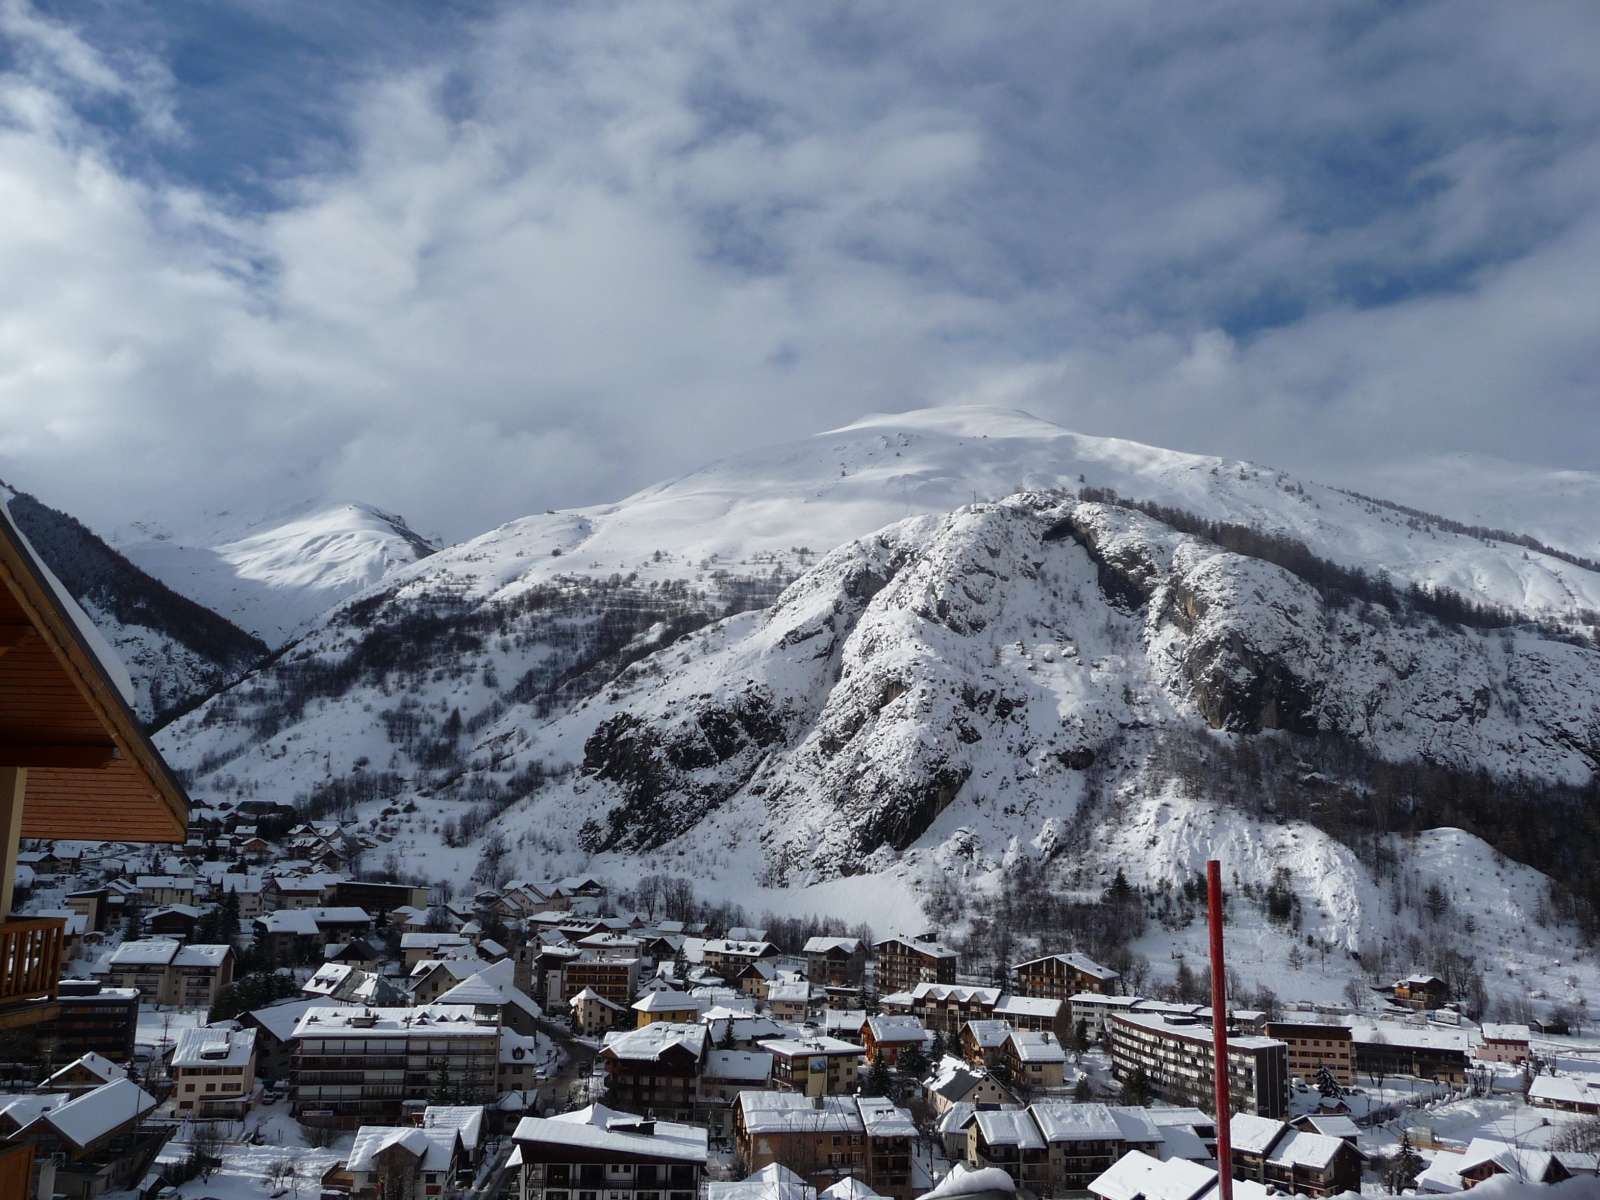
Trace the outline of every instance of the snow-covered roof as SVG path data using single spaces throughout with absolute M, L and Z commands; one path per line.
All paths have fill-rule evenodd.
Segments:
M 1341 1114 L 1322 1114 L 1318 1113 L 1299 1118 L 1311 1126 L 1313 1131 L 1330 1137 L 1347 1138 L 1359 1137 L 1360 1129 L 1349 1116 Z
M 631 1006 L 634 1010 L 642 1012 L 684 1012 L 693 1011 L 697 1013 L 703 1010 L 704 1005 L 702 1000 L 682 992 L 670 989 L 658 989 L 649 992 Z
M 1398 1022 L 1382 1021 L 1377 1023 L 1353 1025 L 1351 1030 L 1353 1042 L 1358 1043 L 1389 1045 L 1407 1049 L 1452 1050 L 1469 1053 L 1471 1043 L 1470 1034 L 1467 1030 L 1418 1026 Z
M 1418 1194 L 1454 1194 L 1465 1190 L 1459 1173 L 1465 1158 L 1465 1154 L 1439 1151 L 1427 1166 L 1415 1179 L 1415 1189 Z
M 957 1197 L 985 1197 L 997 1194 L 1016 1193 L 1017 1187 L 1005 1170 L 998 1167 L 973 1168 L 958 1161 L 933 1190 L 921 1196 L 917 1200 L 953 1200 Z
M 254 1054 L 256 1030 L 252 1028 L 233 1030 L 201 1027 L 179 1030 L 172 1060 L 173 1067 L 203 1067 L 242 1066 L 249 1063 Z
M 449 1169 L 459 1137 L 456 1128 L 364 1126 L 358 1129 L 346 1165 L 350 1171 L 367 1172 L 376 1169 L 374 1159 L 380 1152 L 399 1146 L 420 1160 L 419 1167 L 423 1171 L 443 1172 Z
M 64 1138 L 80 1148 L 87 1147 L 122 1127 L 140 1118 L 155 1108 L 156 1099 L 130 1080 L 124 1077 L 97 1088 L 46 1113 L 38 1118 Z
M 1299 1166 L 1318 1171 L 1326 1170 L 1340 1151 L 1349 1148 L 1347 1143 L 1338 1138 L 1315 1133 L 1291 1129 L 1288 1135 L 1274 1147 L 1268 1159 L 1269 1163 L 1284 1166 Z
M 586 987 L 571 998 L 569 1005 L 576 1008 L 580 1003 L 597 1002 L 618 1011 L 623 1011 L 623 1006 L 609 1000 L 590 987 Z
M 1528 1094 L 1531 1101 L 1543 1101 L 1554 1104 L 1575 1104 L 1600 1105 L 1600 1086 L 1593 1085 L 1586 1079 L 1570 1076 L 1556 1076 L 1540 1075 L 1533 1078 Z
M 584 1109 L 547 1118 L 522 1118 L 512 1136 L 517 1141 L 616 1151 L 650 1157 L 667 1158 L 703 1164 L 707 1159 L 708 1130 L 702 1127 L 659 1120 L 652 1122 L 595 1104 Z M 652 1132 L 639 1131 L 648 1126 Z
M 801 952 L 806 954 L 821 953 L 837 950 L 847 954 L 854 954 L 860 950 L 862 944 L 860 939 L 847 937 L 836 937 L 817 936 L 808 939 Z
M 112 953 L 109 962 L 112 967 L 122 966 L 167 965 L 176 957 L 181 944 L 175 940 L 158 938 L 125 942 Z
M 1007 995 L 1000 998 L 994 1005 L 994 1013 L 997 1018 L 1020 1016 L 1043 1018 L 1055 1018 L 1059 1013 L 1064 1002 L 1059 999 L 1011 995 Z
M 959 958 L 959 952 L 936 942 L 920 940 L 914 937 L 903 935 L 897 935 L 875 943 L 874 949 L 894 944 L 898 944 L 915 951 L 925 957 L 937 959 Z
M 1112 1020 L 1139 1025 L 1170 1037 L 1201 1043 L 1208 1046 L 1212 1045 L 1212 1031 L 1198 1024 L 1171 1024 L 1163 1014 L 1133 1011 L 1113 1014 Z M 1249 1051 L 1283 1045 L 1279 1040 L 1253 1036 L 1229 1036 L 1226 1042 L 1230 1051 Z
M 1231 1146 L 1234 1151 L 1259 1156 L 1266 1156 L 1290 1129 L 1285 1122 L 1252 1114 L 1239 1113 L 1233 1116 L 1230 1123 Z
M 876 1016 L 867 1018 L 864 1024 L 874 1041 L 878 1043 L 911 1042 L 922 1042 L 927 1036 L 926 1030 L 916 1018 L 908 1016 Z
M 442 1004 L 465 1004 L 488 1007 L 514 1006 L 536 1020 L 543 1016 L 542 1009 L 534 1000 L 514 985 L 514 964 L 508 960 L 479 971 L 439 996 L 438 1002 Z
M 1121 1127 L 1108 1107 L 1102 1104 L 1041 1103 L 1033 1105 L 1030 1111 L 1045 1140 L 1051 1143 L 1090 1140 L 1119 1139 L 1122 1135 Z
M 857 1107 L 867 1135 L 874 1138 L 893 1137 L 916 1138 L 917 1132 L 909 1113 L 886 1097 L 857 1097 Z
M 454 1129 L 466 1147 L 476 1147 L 482 1142 L 485 1132 L 485 1107 L 481 1105 L 429 1105 L 423 1110 L 423 1128 Z
M 1074 1007 L 1095 1008 L 1132 1008 L 1149 1003 L 1141 997 L 1129 995 L 1109 995 L 1093 992 L 1075 993 L 1069 1000 Z
M 811 1038 L 764 1038 L 758 1043 L 763 1049 L 786 1058 L 817 1055 L 845 1055 L 858 1056 L 864 1053 L 861 1046 L 835 1038 L 820 1036 Z
M 457 934 L 438 932 L 408 932 L 401 935 L 401 950 L 423 949 L 434 950 L 447 946 L 466 946 L 470 944 L 467 939 Z
M 981 1110 L 974 1113 L 968 1126 L 975 1123 L 985 1142 L 992 1146 L 1014 1146 L 1020 1149 L 1043 1149 L 1046 1145 L 1043 1135 L 1030 1114 L 1024 1110 Z
M 745 1051 L 713 1050 L 707 1053 L 701 1076 L 708 1080 L 749 1082 L 770 1080 L 774 1056 L 770 1053 Z
M 292 1001 L 252 1011 L 248 1014 L 254 1022 L 279 1041 L 287 1041 L 291 1039 L 300 1020 L 311 1008 L 328 1007 L 329 1000 L 313 998 Z
M 1475 1137 L 1468 1146 L 1457 1173 L 1465 1173 L 1490 1161 L 1506 1173 L 1530 1181 L 1544 1181 L 1551 1170 L 1553 1157 L 1548 1151 L 1516 1146 L 1494 1139 Z
M 821 1107 L 814 1106 L 813 1098 L 796 1093 L 753 1091 L 741 1091 L 737 1102 L 741 1111 L 743 1128 L 753 1135 L 789 1133 L 860 1133 L 865 1131 L 860 1115 L 852 1098 L 843 1096 L 821 1096 Z
M 311 995 L 328 995 L 342 986 L 357 969 L 353 965 L 336 963 L 324 963 L 301 987 L 302 992 Z
M 1066 953 L 1044 956 L 1015 965 L 1011 970 L 1020 971 L 1030 966 L 1055 960 L 1084 975 L 1109 982 L 1121 978 L 1119 973 L 1094 961 L 1085 955 L 1077 953 Z
M 819 1200 L 877 1200 L 879 1195 L 861 1180 L 853 1176 L 846 1176 L 820 1193 Z
M 918 984 L 910 994 L 913 1002 L 918 1000 L 953 1001 L 960 1003 L 976 1003 L 992 1006 L 1001 998 L 1001 988 L 943 984 L 924 981 Z
M 730 1182 L 710 1182 L 706 1184 L 706 1200 L 812 1200 L 817 1191 L 793 1172 L 777 1163 L 772 1163 L 742 1180 Z
M 59 1082 L 65 1081 L 66 1076 L 80 1070 L 104 1082 L 126 1077 L 126 1071 L 115 1062 L 95 1052 L 90 1052 L 71 1062 L 52 1074 L 39 1087 L 46 1091 Z
M 1160 1143 L 1163 1139 L 1162 1130 L 1149 1117 L 1142 1106 L 1111 1106 L 1109 1110 L 1120 1129 L 1123 1140 L 1131 1145 Z
M 201 914 L 201 910 L 193 905 L 174 904 L 158 908 L 150 913 L 148 919 L 152 919 L 165 915 L 171 914 L 183 916 L 192 919 L 198 919 Z M 51 915 L 45 913 L 39 915 Z
M 1157 1126 L 1162 1144 L 1159 1155 L 1163 1160 L 1177 1158 L 1203 1163 L 1212 1159 L 1214 1153 L 1189 1126 L 1180 1125 Z
M 385 1008 L 361 1006 L 335 1006 L 319 1005 L 311 1008 L 300 1018 L 292 1036 L 300 1038 L 343 1037 L 354 1036 L 367 1039 L 386 1037 L 424 1036 L 431 1038 L 458 1036 L 490 1037 L 496 1030 L 478 1022 L 471 1007 L 456 1005 L 430 1005 L 411 1008 Z
M 779 982 L 768 986 L 768 1003 L 805 1003 L 809 1001 L 811 993 L 809 983 L 802 982 Z
M 0 1116 L 12 1129 L 22 1129 L 47 1112 L 63 1105 L 69 1101 L 69 1094 L 62 1092 L 13 1096 L 0 1094 Z
M 1183 1159 L 1162 1161 L 1139 1151 L 1130 1151 L 1089 1184 L 1092 1193 L 1107 1200 L 1194 1200 L 1216 1184 L 1217 1171 Z
M 1055 1035 L 1047 1031 L 1014 1031 L 1008 1036 L 1008 1041 L 1019 1061 L 1025 1063 L 1064 1063 L 1067 1055 Z
M 653 1022 L 637 1029 L 609 1032 L 603 1042 L 602 1053 L 621 1059 L 636 1060 L 653 1060 L 672 1049 L 681 1047 L 698 1058 L 704 1054 L 708 1041 L 708 1030 L 704 1025 L 667 1022 Z
M 971 1020 L 966 1022 L 963 1027 L 963 1033 L 970 1032 L 978 1047 L 982 1049 L 997 1049 L 1003 1045 L 1013 1029 L 1006 1021 L 997 1018 L 993 1019 Z
M 1486 1041 L 1498 1041 L 1520 1043 L 1527 1043 L 1532 1035 L 1527 1024 L 1484 1023 L 1481 1027 L 1482 1038 Z
M 185 967 L 219 968 L 232 951 L 231 946 L 223 944 L 189 944 L 182 946 L 172 961 L 174 966 Z
M 135 883 L 142 890 L 156 889 L 191 890 L 196 886 L 196 879 L 189 877 L 150 875 L 136 876 Z

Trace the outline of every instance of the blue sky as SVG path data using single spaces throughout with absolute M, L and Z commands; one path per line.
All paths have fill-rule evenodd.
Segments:
M 533 509 L 606 500 L 720 454 L 884 411 L 973 401 L 1014 406 L 1089 432 L 1266 461 L 1338 481 L 1382 459 L 1461 449 L 1556 466 L 1599 469 L 1600 79 L 1591 65 L 1600 13 L 1592 4 L 1372 3 L 678 3 L 79 2 L 0 3 L 0 475 L 103 526 L 209 508 L 259 509 L 315 497 L 369 499 L 456 538 Z

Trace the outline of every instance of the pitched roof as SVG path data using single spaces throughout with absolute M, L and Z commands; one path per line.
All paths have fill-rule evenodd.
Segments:
M 357 1130 L 354 1143 L 347 1161 L 347 1169 L 354 1171 L 370 1171 L 374 1169 L 375 1155 L 396 1146 L 402 1147 L 419 1160 L 420 1169 L 431 1171 L 446 1171 L 460 1137 L 454 1128 L 363 1126 Z
M 709 1032 L 704 1025 L 667 1022 L 656 1022 L 633 1030 L 617 1031 L 606 1034 L 601 1053 L 617 1058 L 632 1060 L 653 1060 L 676 1048 L 682 1048 L 698 1059 L 703 1055 L 707 1045 Z
M 44 1114 L 40 1119 L 64 1138 L 80 1148 L 89 1147 L 100 1139 L 145 1115 L 156 1107 L 156 1099 L 126 1077 L 101 1086 Z
M 1231 1147 L 1234 1151 L 1261 1156 L 1266 1156 L 1291 1129 L 1285 1122 L 1252 1114 L 1239 1113 L 1234 1115 L 1230 1122 Z
M 80 1069 L 104 1082 L 126 1077 L 126 1072 L 120 1065 L 97 1053 L 90 1052 L 69 1063 L 55 1072 L 39 1085 L 41 1089 L 47 1090 L 59 1079 L 76 1070 Z
M 821 1107 L 814 1105 L 813 1098 L 796 1093 L 745 1090 L 740 1092 L 737 1103 L 742 1113 L 743 1127 L 752 1135 L 798 1132 L 809 1133 L 862 1133 L 864 1129 L 860 1114 L 852 1098 L 843 1096 L 821 1096 Z
M 12 521 L 6 493 L 0 491 L 0 633 L 8 649 L 0 658 L 0 742 L 10 746 L 15 765 L 28 767 L 20 836 L 34 838 L 115 838 L 120 841 L 182 842 L 187 836 L 189 798 L 141 729 L 132 708 L 133 690 L 126 669 Z
M 244 1066 L 253 1058 L 256 1030 L 252 1028 L 237 1030 L 204 1027 L 179 1030 L 171 1065 L 178 1067 Z
M 1090 1191 L 1107 1200 L 1194 1200 L 1216 1184 L 1217 1171 L 1183 1159 L 1162 1161 L 1137 1150 L 1130 1151 L 1089 1184 Z
M 423 1111 L 423 1128 L 455 1129 L 466 1147 L 476 1147 L 482 1142 L 485 1130 L 485 1105 L 429 1105 Z
M 595 1104 L 584 1109 L 547 1118 L 522 1118 L 512 1135 L 516 1142 L 532 1142 L 616 1151 L 658 1158 L 668 1158 L 703 1164 L 707 1159 L 708 1130 L 702 1127 L 658 1120 L 651 1122 Z M 648 1133 L 641 1131 L 646 1125 L 651 1129 Z

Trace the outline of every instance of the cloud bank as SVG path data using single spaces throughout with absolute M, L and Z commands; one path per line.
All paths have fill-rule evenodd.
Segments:
M 946 403 L 1004 403 L 1083 430 L 1288 465 L 1328 478 L 1398 454 L 1461 450 L 1599 470 L 1600 84 L 1589 61 L 1600 15 L 1591 5 L 1166 3 L 928 5 L 629 2 L 436 9 L 425 22 L 353 4 L 337 24 L 311 8 L 219 4 L 177 26 L 164 5 L 89 17 L 6 0 L 0 27 L 0 475 L 102 527 L 218 509 L 257 511 L 315 496 L 364 498 L 456 539 L 530 510 L 605 500 L 737 448 L 845 423 L 863 413 Z

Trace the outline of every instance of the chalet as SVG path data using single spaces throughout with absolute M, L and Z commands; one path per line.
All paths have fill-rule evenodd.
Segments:
M 1543 1184 L 1559 1183 L 1571 1177 L 1571 1173 L 1555 1153 L 1517 1146 L 1493 1139 L 1473 1138 L 1460 1162 L 1452 1165 L 1464 1188 L 1471 1188 L 1495 1175 L 1506 1174 L 1526 1183 Z
M 470 944 L 467 939 L 456 934 L 428 932 L 407 932 L 402 935 L 401 944 L 404 965 L 409 969 L 424 960 L 440 959 L 453 956 L 472 956 Z
M 1445 981 L 1431 974 L 1414 974 L 1394 983 L 1391 990 L 1394 1002 L 1419 1010 L 1432 1010 L 1440 1008 L 1450 1000 L 1450 991 Z
M 316 908 L 280 908 L 255 919 L 253 923 L 257 945 L 283 961 L 314 961 L 322 958 L 326 945 L 346 943 L 371 931 L 371 919 L 364 910 L 357 908 Z
M 699 1094 L 697 1102 L 697 1122 L 709 1127 L 715 1136 L 731 1137 L 733 1132 L 732 1111 L 740 1093 L 749 1090 L 769 1090 L 773 1083 L 773 1054 L 766 1052 L 717 1049 L 708 1051 L 701 1073 Z
M 514 987 L 512 963 L 504 962 L 486 967 L 441 995 L 438 1003 L 452 1005 L 471 1005 L 477 1017 L 494 1017 L 500 1026 L 524 1035 L 532 1035 L 543 1014 L 537 1003 Z
M 947 1056 L 923 1085 L 924 1097 L 938 1114 L 945 1114 L 964 1104 L 975 1110 L 980 1106 L 1018 1106 L 1018 1101 L 1012 1092 L 981 1067 L 974 1067 Z
M 845 1177 L 865 1178 L 869 1168 L 864 1124 L 855 1101 L 851 1097 L 827 1095 L 813 1100 L 795 1093 L 741 1092 L 734 1113 L 735 1137 L 739 1154 L 747 1169 L 758 1170 L 777 1163 L 801 1176 L 812 1187 L 825 1187 Z
M 331 903 L 336 887 L 344 879 L 337 874 L 318 873 L 314 874 L 291 874 L 275 875 L 264 884 L 261 903 L 264 912 L 288 909 L 325 907 Z
M 76 1097 L 118 1079 L 127 1078 L 126 1069 L 120 1064 L 98 1054 L 91 1053 L 82 1056 L 52 1074 L 36 1086 L 38 1091 L 49 1093 L 62 1093 L 69 1097 Z
M 662 1200 L 697 1200 L 708 1157 L 708 1132 L 704 1128 L 662 1120 L 643 1119 L 596 1104 L 584 1109 L 547 1118 L 523 1118 L 514 1131 L 513 1161 L 521 1164 L 516 1200 L 564 1200 L 581 1187 L 598 1192 L 609 1182 L 622 1181 Z
M 1360 1128 L 1348 1115 L 1319 1113 L 1312 1113 L 1298 1117 L 1291 1122 L 1293 1128 L 1300 1130 L 1337 1138 L 1349 1142 L 1352 1146 L 1356 1145 L 1360 1134 Z
M 882 993 L 911 992 L 921 982 L 953 984 L 959 956 L 956 951 L 930 940 L 918 937 L 895 936 L 874 944 L 877 989 Z
M 930 1036 L 915 1018 L 900 1016 L 868 1017 L 859 1028 L 866 1058 L 869 1063 L 882 1060 L 887 1066 L 895 1066 L 902 1052 L 908 1047 L 925 1048 Z
M 189 799 L 142 731 L 131 707 L 134 693 L 125 669 L 80 609 L 42 565 L 0 501 L 0 831 L 0 918 L 0 1024 L 11 1027 L 45 1021 L 59 1014 L 56 998 L 64 936 L 62 919 L 11 917 L 21 839 L 180 843 L 186 836 Z
M 223 872 L 212 881 L 213 896 L 220 901 L 230 894 L 237 898 L 238 912 L 241 921 L 251 921 L 262 914 L 265 882 L 261 876 L 235 872 Z
M 1130 1150 L 1088 1185 L 1089 1194 L 1099 1200 L 1202 1200 L 1215 1200 L 1218 1174 L 1213 1168 L 1179 1158 L 1163 1160 L 1137 1150 Z M 1260 1186 L 1236 1180 L 1233 1192 L 1235 1200 L 1256 1200 L 1247 1189 Z M 1260 1189 L 1259 1195 L 1265 1195 L 1265 1189 Z
M 1058 1038 L 1051 1032 L 1012 1031 L 1002 1046 L 1002 1059 L 1006 1064 L 1012 1078 L 1018 1085 L 1028 1088 L 1046 1088 L 1062 1086 L 1067 1055 Z
M 1012 1030 L 1010 1024 L 1001 1020 L 968 1021 L 962 1029 L 960 1034 L 962 1055 L 969 1063 L 992 1070 L 1001 1060 L 1004 1045 Z
M 802 952 L 806 960 L 808 979 L 813 983 L 858 989 L 863 983 L 867 953 L 865 944 L 860 938 L 819 936 L 811 938 L 805 943 Z
M 152 936 L 169 937 L 184 941 L 192 936 L 201 914 L 199 908 L 182 904 L 173 904 L 158 909 L 148 914 L 145 920 L 147 930 Z
M 254 1030 L 256 1035 L 256 1075 L 263 1080 L 288 1081 L 292 1073 L 293 1055 L 295 1050 L 294 1031 L 301 1018 L 313 1008 L 325 1007 L 331 1002 L 325 998 L 308 998 L 283 1002 L 261 1009 L 242 1014 L 236 1019 L 242 1028 Z
M 811 986 L 806 980 L 782 980 L 769 985 L 767 995 L 767 1012 L 777 1020 L 804 1022 L 811 1004 Z
M 736 987 L 746 995 L 759 999 L 766 999 L 770 985 L 778 976 L 778 969 L 774 960 L 769 958 L 753 961 L 736 967 L 727 973 L 728 982 Z
M 608 1096 L 614 1105 L 633 1112 L 679 1116 L 692 1120 L 700 1075 L 709 1045 L 706 1026 L 659 1022 L 635 1030 L 607 1033 L 600 1055 L 606 1071 Z
M 1005 1172 L 1016 1189 L 1026 1189 L 1036 1195 L 1048 1193 L 1048 1144 L 1032 1115 L 1027 1110 L 977 1110 L 965 1122 L 968 1149 L 967 1164 L 970 1169 L 997 1168 Z
M 464 1155 L 459 1132 L 453 1128 L 432 1128 L 376 1126 L 360 1126 L 345 1165 L 351 1176 L 353 1194 L 368 1196 L 437 1196 L 448 1190 L 452 1192 Z
M 1234 1178 L 1252 1180 L 1288 1192 L 1323 1197 L 1360 1190 L 1364 1156 L 1353 1144 L 1336 1137 L 1296 1129 L 1282 1121 L 1244 1113 L 1234 1114 L 1230 1126 Z
M 463 957 L 438 960 L 425 959 L 412 966 L 407 986 L 411 996 L 411 1004 L 433 1004 L 446 992 L 479 972 L 484 966 L 480 959 Z
M 135 1185 L 140 1172 L 171 1133 L 166 1129 L 145 1129 L 140 1127 L 156 1106 L 156 1099 L 124 1076 L 58 1105 L 48 1106 L 13 1135 L 13 1142 L 31 1143 L 35 1158 L 54 1168 L 52 1194 L 89 1197 Z
M 1081 954 L 1070 953 L 1045 956 L 1015 965 L 1012 969 L 1017 981 L 1017 992 L 1024 996 L 1067 1000 L 1079 993 L 1109 994 L 1114 992 L 1120 977 L 1119 973 Z
M 779 951 L 776 946 L 766 941 L 739 941 L 728 939 L 706 939 L 702 948 L 702 964 L 730 980 L 740 968 L 759 960 L 778 957 Z
M 1137 1150 L 1159 1158 L 1172 1156 L 1161 1130 L 1141 1107 L 1111 1108 L 1101 1104 L 1034 1104 L 1028 1111 L 1045 1143 L 1044 1169 L 1041 1182 L 1050 1196 L 1085 1192 L 1090 1183 L 1127 1152 Z M 1197 1139 L 1190 1147 L 1191 1153 L 1205 1154 Z
M 705 1007 L 702 1001 L 685 993 L 669 989 L 651 990 L 631 1006 L 637 1014 L 637 1026 L 641 1028 L 655 1022 L 690 1024 L 698 1022 Z

